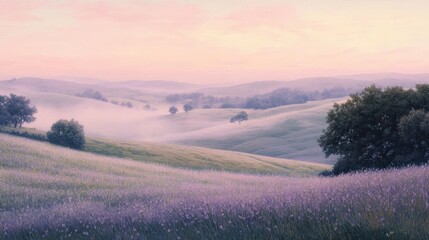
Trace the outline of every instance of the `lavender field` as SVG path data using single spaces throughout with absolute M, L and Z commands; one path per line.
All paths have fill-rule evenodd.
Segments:
M 0 134 L 0 215 L 1 239 L 427 239 L 429 235 L 429 166 L 343 176 L 332 178 L 295 178 L 280 176 L 262 176 L 210 171 L 195 171 L 179 169 L 121 159 L 105 157 L 70 150 L 24 139 Z

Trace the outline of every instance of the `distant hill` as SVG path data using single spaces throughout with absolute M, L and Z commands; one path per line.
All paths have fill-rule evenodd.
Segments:
M 225 87 L 209 88 L 198 90 L 208 95 L 222 96 L 226 96 L 249 97 L 254 95 L 266 93 L 281 88 L 286 88 L 313 91 L 317 90 L 321 91 L 332 88 L 341 88 L 359 90 L 372 84 L 382 87 L 393 86 L 413 87 L 419 83 L 429 83 L 429 74 L 392 74 L 378 74 L 356 75 L 333 77 L 324 77 L 306 78 L 288 81 L 261 81 L 248 83 Z
M 191 111 L 187 113 L 179 113 L 174 116 L 161 116 L 158 121 L 170 126 L 169 131 L 158 131 L 159 137 L 150 138 L 145 140 L 167 142 L 244 152 L 261 155 L 331 164 L 335 162 L 334 157 L 326 160 L 323 153 L 318 145 L 317 140 L 326 126 L 325 118 L 328 111 L 334 103 L 344 101 L 344 99 L 328 99 L 330 100 L 317 101 L 262 110 L 245 110 L 249 116 L 249 120 L 238 125 L 230 123 L 229 119 L 243 109 L 200 109 Z
M 0 89 L 3 92 L 7 91 L 12 92 L 30 92 L 53 93 L 67 95 L 75 95 L 83 92 L 89 89 L 95 90 L 100 92 L 104 95 L 109 98 L 138 99 L 143 100 L 156 98 L 162 100 L 165 96 L 165 94 L 161 94 L 149 90 L 135 89 L 118 86 L 110 86 L 108 82 L 100 85 L 75 82 L 54 79 L 32 78 L 18 78 L 16 79 L 0 81 Z
M 199 88 L 200 86 L 199 85 L 181 82 L 171 81 L 165 81 L 161 80 L 153 81 L 129 80 L 131 81 L 121 81 L 115 82 L 103 83 L 104 86 L 117 87 L 121 87 L 133 89 L 138 89 L 155 90 L 169 92 L 173 91 L 174 92 L 191 91 Z

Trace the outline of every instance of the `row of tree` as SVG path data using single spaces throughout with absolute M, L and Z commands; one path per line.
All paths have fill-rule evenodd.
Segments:
M 36 107 L 30 105 L 30 100 L 23 96 L 19 96 L 14 94 L 10 94 L 10 96 L 4 96 L 0 95 L 0 125 L 4 126 L 21 127 L 25 123 L 30 123 L 37 119 L 33 116 L 37 111 Z
M 285 105 L 306 103 L 308 101 L 322 100 L 323 99 L 344 97 L 356 91 L 352 89 L 336 88 L 326 89 L 322 91 L 310 91 L 294 90 L 287 88 L 281 88 L 268 93 L 247 98 L 233 97 L 221 97 L 207 96 L 203 93 L 198 92 L 168 95 L 165 100 L 169 103 L 175 103 L 180 102 L 189 104 L 195 107 L 210 108 L 234 108 L 257 109 L 267 109 Z
M 361 93 L 352 94 L 350 99 L 342 104 L 335 104 L 333 109 L 328 112 L 327 119 L 328 126 L 324 131 L 318 142 L 327 156 L 335 155 L 340 156 L 333 169 L 333 174 L 338 174 L 369 169 L 377 169 L 427 163 L 429 158 L 429 84 L 417 85 L 415 89 L 404 89 L 400 87 L 392 87 L 384 89 L 373 86 L 366 88 Z
M 337 88 L 328 89 L 321 91 L 310 91 L 294 90 L 286 88 L 281 88 L 268 93 L 252 97 L 247 99 L 241 108 L 254 109 L 267 109 L 286 105 L 295 104 L 300 104 L 305 103 L 309 101 L 313 101 L 326 99 L 331 98 L 337 98 L 346 96 L 355 91 L 351 89 Z

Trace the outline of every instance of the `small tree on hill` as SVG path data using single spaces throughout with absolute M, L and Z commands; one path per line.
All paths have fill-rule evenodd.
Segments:
M 183 110 L 186 112 L 188 112 L 192 110 L 193 109 L 192 105 L 188 104 L 184 104 L 183 106 Z
M 247 121 L 248 119 L 248 114 L 244 111 L 242 111 L 240 112 L 231 118 L 230 121 L 232 123 L 236 123 L 237 121 L 240 125 L 242 121 Z
M 26 98 L 23 96 L 18 96 L 14 94 L 10 94 L 10 97 L 6 99 L 4 106 L 9 115 L 8 117 L 9 119 L 9 124 L 16 128 L 17 127 L 22 127 L 23 122 L 24 123 L 29 123 L 35 121 L 36 118 L 33 115 L 37 112 L 37 108 L 33 106 L 30 106 L 30 100 Z
M 85 137 L 84 133 L 83 126 L 73 119 L 69 121 L 67 120 L 60 120 L 53 124 L 50 131 L 46 134 L 49 142 L 54 144 L 71 148 L 76 149 L 82 149 L 85 144 Z
M 177 107 L 173 106 L 172 105 L 169 109 L 169 111 L 171 115 L 175 115 L 178 111 Z

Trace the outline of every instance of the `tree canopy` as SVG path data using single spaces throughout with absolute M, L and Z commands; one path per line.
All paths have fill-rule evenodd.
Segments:
M 248 114 L 244 111 L 242 111 L 240 112 L 231 118 L 230 121 L 232 123 L 236 123 L 237 121 L 240 125 L 242 121 L 247 121 L 248 119 Z
M 14 94 L 10 94 L 10 96 L 0 96 L 0 125 L 4 125 L 16 127 L 21 127 L 25 123 L 31 123 L 36 119 L 33 115 L 37 112 L 37 108 L 30 105 L 31 101 L 27 98 L 23 96 L 19 96 Z
M 338 162 L 334 165 L 333 173 L 337 174 L 366 169 L 377 169 L 410 164 L 409 157 L 418 151 L 429 150 L 426 145 L 408 143 L 409 138 L 415 141 L 425 138 L 425 131 L 421 130 L 426 128 L 426 118 L 425 111 L 429 111 L 429 85 L 424 85 L 417 85 L 415 89 L 406 90 L 401 87 L 392 87 L 384 89 L 373 86 L 366 88 L 360 93 L 350 95 L 350 99 L 341 104 L 337 104 L 328 112 L 327 119 L 328 126 L 319 139 L 319 143 L 327 157 L 331 155 L 339 155 Z M 427 158 L 418 159 L 418 162 L 427 162 Z M 413 113 L 413 110 L 421 110 Z M 424 154 L 419 156 L 423 158 Z
M 53 124 L 50 131 L 47 132 L 47 137 L 49 142 L 54 144 L 71 148 L 76 149 L 82 149 L 85 144 L 85 137 L 84 133 L 83 126 L 79 124 L 79 122 L 73 119 L 69 120 L 64 120 L 62 119 Z
M 177 107 L 173 106 L 172 105 L 169 109 L 169 111 L 171 115 L 175 115 L 178 111 Z
M 192 110 L 193 109 L 192 105 L 188 104 L 184 104 L 183 106 L 183 110 L 186 112 L 188 112 Z

